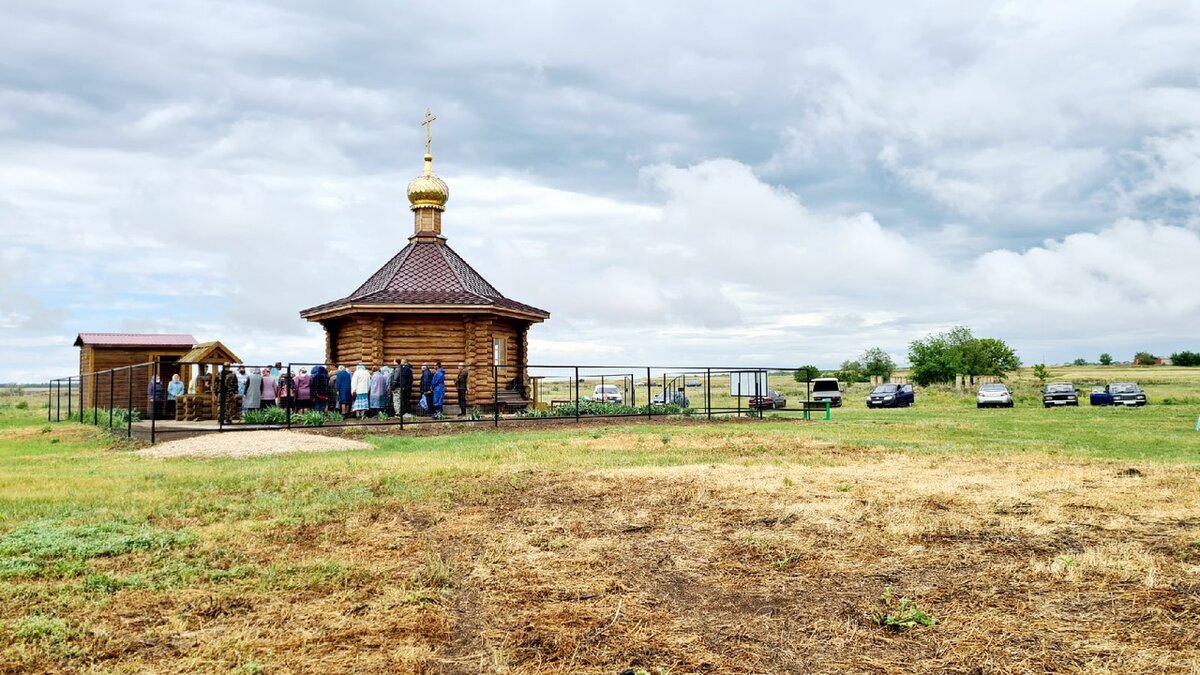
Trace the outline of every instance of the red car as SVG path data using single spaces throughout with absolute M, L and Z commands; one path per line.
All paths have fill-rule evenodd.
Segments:
M 755 409 L 781 409 L 786 407 L 787 399 L 782 394 L 775 390 L 769 390 L 766 396 L 749 398 L 749 407 Z

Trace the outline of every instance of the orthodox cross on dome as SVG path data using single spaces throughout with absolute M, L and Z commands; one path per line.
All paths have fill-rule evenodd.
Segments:
M 437 119 L 432 113 L 431 108 L 427 108 L 427 112 L 423 121 L 421 124 L 426 127 L 427 140 L 426 141 L 426 155 L 431 155 L 431 123 Z

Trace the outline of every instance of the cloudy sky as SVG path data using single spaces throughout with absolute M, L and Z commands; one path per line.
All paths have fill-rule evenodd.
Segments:
M 249 361 L 310 360 L 323 354 L 320 330 L 298 318 L 298 310 L 346 295 L 403 246 L 413 229 L 404 187 L 421 169 L 424 110 L 433 107 L 435 167 L 452 189 L 443 227 L 451 245 L 507 296 L 547 309 L 553 317 L 530 334 L 534 362 L 831 366 L 878 345 L 903 361 L 909 341 L 960 323 L 1012 343 L 1026 363 L 1200 349 L 1200 5 L 1191 1 L 1070 3 L 606 2 L 62 2 L 7 0 L 0 10 L 0 381 L 36 380 L 77 370 L 74 335 L 90 331 L 181 332 L 224 341 Z

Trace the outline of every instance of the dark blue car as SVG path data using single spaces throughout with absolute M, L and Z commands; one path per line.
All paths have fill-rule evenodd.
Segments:
M 911 384 L 883 384 L 876 387 L 868 396 L 866 402 L 868 408 L 911 406 L 915 401 L 915 393 Z
M 1098 387 L 1092 389 L 1090 396 L 1090 404 L 1094 406 L 1144 406 L 1147 402 L 1146 397 L 1137 384 L 1128 383 L 1111 383 L 1102 389 Z

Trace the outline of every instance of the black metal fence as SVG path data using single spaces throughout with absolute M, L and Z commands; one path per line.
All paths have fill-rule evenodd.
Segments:
M 439 376 L 435 364 L 412 364 L 412 381 L 398 373 L 395 364 L 358 368 L 357 364 L 343 368 L 316 363 L 209 365 L 147 363 L 50 380 L 48 421 L 89 423 L 153 442 L 203 433 L 302 427 L 357 425 L 410 427 L 428 424 L 488 424 L 497 427 L 506 422 L 680 416 L 710 419 L 735 416 L 762 417 L 782 403 L 770 383 L 773 378 L 792 379 L 792 368 L 611 366 L 607 365 L 537 365 L 525 366 L 444 364 Z M 788 402 L 805 420 L 818 410 L 829 420 L 829 403 L 811 403 L 811 391 L 806 385 L 803 400 Z

